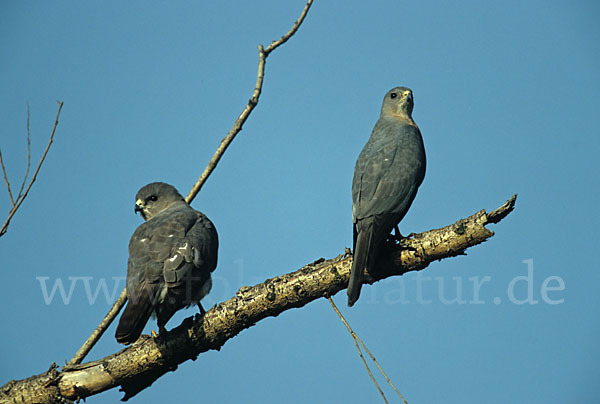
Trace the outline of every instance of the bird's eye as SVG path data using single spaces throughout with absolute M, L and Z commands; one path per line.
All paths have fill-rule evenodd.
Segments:
M 397 97 L 397 93 L 391 93 L 390 96 L 391 99 L 393 99 Z
M 151 202 L 157 201 L 158 197 L 156 195 L 152 195 L 147 198 L 148 201 L 153 201 Z

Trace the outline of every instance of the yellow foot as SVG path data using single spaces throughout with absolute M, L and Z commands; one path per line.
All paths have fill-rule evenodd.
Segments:
M 154 338 L 158 338 L 158 336 L 154 330 L 152 330 L 151 333 Z

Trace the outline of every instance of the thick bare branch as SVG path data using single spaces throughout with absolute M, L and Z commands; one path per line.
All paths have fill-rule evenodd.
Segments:
M 294 272 L 270 279 L 256 286 L 240 288 L 234 297 L 210 309 L 203 317 L 199 315 L 187 319 L 179 326 L 157 339 L 145 335 L 131 346 L 97 361 L 64 367 L 61 372 L 48 372 L 25 380 L 13 381 L 0 388 L 0 401 L 15 402 L 16 393 L 30 398 L 34 393 L 43 398 L 36 401 L 21 400 L 17 402 L 55 403 L 51 399 L 59 392 L 63 399 L 74 400 L 90 396 L 121 385 L 127 399 L 150 385 L 166 372 L 175 370 L 180 363 L 190 359 L 195 360 L 200 353 L 213 349 L 218 350 L 231 338 L 265 318 L 278 315 L 284 311 L 303 306 L 319 298 L 333 295 L 347 287 L 352 258 L 348 253 L 328 260 L 320 259 Z M 383 251 L 381 259 L 382 263 L 376 274 L 368 274 L 365 279 L 368 284 L 385 278 L 424 268 L 434 261 L 463 254 L 466 249 L 484 242 L 495 234 L 486 225 L 498 222 L 513 210 L 516 199 L 516 194 L 499 208 L 489 213 L 482 210 L 467 218 L 445 227 L 428 231 L 403 240 L 400 245 L 390 245 Z M 43 397 L 44 390 L 40 391 L 40 379 L 45 380 L 49 393 Z
M 16 201 L 16 205 L 14 205 L 9 213 L 8 217 L 3 225 L 0 229 L 0 237 L 5 234 L 12 218 L 23 202 L 27 196 L 35 181 L 49 150 L 51 145 L 53 141 L 54 135 L 58 124 L 60 113 L 64 102 L 58 101 L 59 105 L 55 121 L 48 143 L 46 147 L 30 182 L 28 186 L 24 192 Z M 8 181 L 5 177 L 8 186 Z M 3 169 L 4 171 L 4 165 L 2 165 Z
M 191 203 L 216 167 L 222 156 L 237 134 L 241 131 L 244 124 L 257 104 L 261 93 L 264 76 L 264 72 L 266 59 L 269 53 L 288 40 L 297 31 L 308 12 L 312 4 L 313 0 L 308 0 L 302 13 L 289 32 L 285 34 L 282 38 L 274 42 L 265 50 L 259 44 L 259 57 L 257 78 L 255 88 L 251 97 L 248 103 L 240 115 L 236 120 L 231 130 L 222 140 L 220 144 L 204 171 L 200 176 L 190 191 L 186 198 L 186 203 Z M 70 361 L 69 364 L 79 364 L 97 342 L 118 314 L 127 301 L 125 288 L 118 299 L 113 305 L 99 326 L 94 331 Z

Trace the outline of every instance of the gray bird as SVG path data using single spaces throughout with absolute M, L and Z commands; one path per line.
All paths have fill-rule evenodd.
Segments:
M 212 285 L 211 272 L 217 267 L 218 235 L 212 222 L 203 214 L 191 208 L 173 186 L 159 181 L 142 187 L 137 193 L 135 210 L 147 221 L 136 229 L 129 242 L 129 255 L 126 286 L 128 301 L 120 319 L 115 336 L 119 343 L 129 344 L 137 340 L 151 315 L 156 316 L 160 333 L 175 312 L 194 303 L 205 313 L 199 302 L 210 290 Z
M 356 162 L 352 186 L 353 246 L 353 261 L 347 293 L 349 307 L 358 300 L 365 270 L 371 271 L 375 265 L 379 249 L 408 211 L 424 178 L 426 165 L 426 157 L 420 130 L 411 116 L 413 108 L 413 95 L 411 89 L 404 87 L 396 87 L 385 95 L 380 116 L 368 141 L 361 152 Z

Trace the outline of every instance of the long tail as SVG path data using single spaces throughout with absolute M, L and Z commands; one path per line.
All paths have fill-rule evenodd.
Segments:
M 364 271 L 372 264 L 369 259 L 371 255 L 373 230 L 373 225 L 369 224 L 358 231 L 357 237 L 353 254 L 353 260 L 347 292 L 348 298 L 348 306 L 352 307 L 359 297 L 362 284 Z
M 124 344 L 130 344 L 136 341 L 141 334 L 152 313 L 152 305 L 149 297 L 147 293 L 142 293 L 137 296 L 138 299 L 135 302 L 129 301 L 122 314 L 115 335 L 117 342 Z

